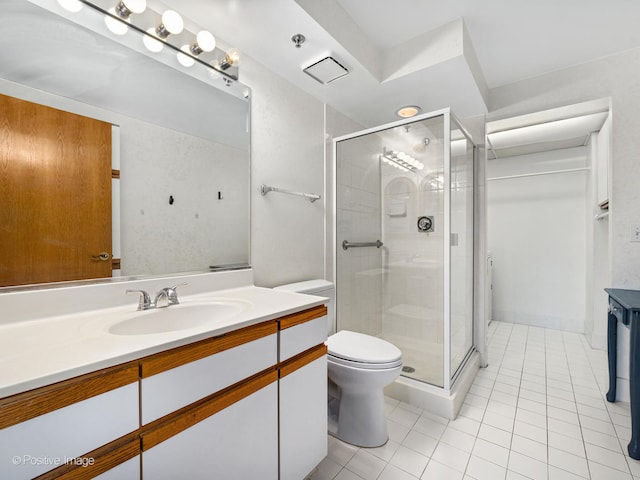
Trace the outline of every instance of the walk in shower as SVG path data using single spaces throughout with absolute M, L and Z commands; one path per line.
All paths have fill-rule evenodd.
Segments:
M 393 343 L 402 350 L 404 363 L 402 378 L 414 383 L 439 387 L 446 395 L 450 392 L 457 377 L 473 351 L 474 231 L 474 143 L 449 111 L 445 109 L 398 122 L 344 136 L 334 140 L 336 168 L 336 245 L 337 327 L 377 336 Z

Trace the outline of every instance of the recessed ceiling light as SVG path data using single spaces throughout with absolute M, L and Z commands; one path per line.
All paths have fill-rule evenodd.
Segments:
M 420 113 L 422 109 L 418 106 L 413 106 L 409 105 L 411 106 L 406 106 L 402 107 L 396 111 L 396 115 L 402 118 L 409 118 L 414 116 Z

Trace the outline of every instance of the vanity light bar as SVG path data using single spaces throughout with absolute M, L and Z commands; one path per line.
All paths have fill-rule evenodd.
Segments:
M 148 51 L 159 53 L 165 46 L 176 52 L 177 61 L 184 67 L 190 67 L 197 62 L 221 75 L 228 85 L 231 81 L 238 80 L 239 74 L 238 68 L 240 60 L 240 53 L 235 49 L 230 49 L 226 52 L 216 47 L 215 37 L 208 31 L 200 31 L 197 35 L 193 34 L 196 39 L 188 44 L 177 46 L 169 42 L 170 37 L 183 37 L 184 33 L 192 33 L 184 30 L 184 22 L 182 18 L 177 12 L 170 10 L 165 11 L 162 15 L 146 7 L 146 1 L 136 0 L 116 1 L 114 7 L 105 9 L 87 0 L 59 0 L 60 5 L 71 12 L 79 12 L 78 6 L 85 5 L 105 16 L 105 22 L 110 31 L 117 35 L 125 35 L 130 28 L 143 35 L 143 42 Z M 135 15 L 146 11 L 155 13 L 160 20 L 158 24 L 149 28 L 134 23 Z M 199 55 L 210 52 L 214 52 L 216 58 L 208 61 Z M 212 77 L 218 77 L 212 73 Z

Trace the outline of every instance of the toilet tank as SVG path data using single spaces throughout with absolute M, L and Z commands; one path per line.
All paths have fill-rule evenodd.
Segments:
M 322 279 L 315 279 L 274 287 L 274 290 L 286 291 L 304 294 L 314 295 L 328 298 L 327 307 L 328 310 L 327 315 L 327 329 L 328 337 L 336 332 L 335 303 L 335 289 L 333 283 Z

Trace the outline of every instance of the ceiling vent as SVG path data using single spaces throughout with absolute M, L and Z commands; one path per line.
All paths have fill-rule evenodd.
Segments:
M 327 84 L 341 77 L 346 76 L 349 72 L 346 68 L 333 58 L 328 56 L 304 68 L 303 71 L 322 84 Z

